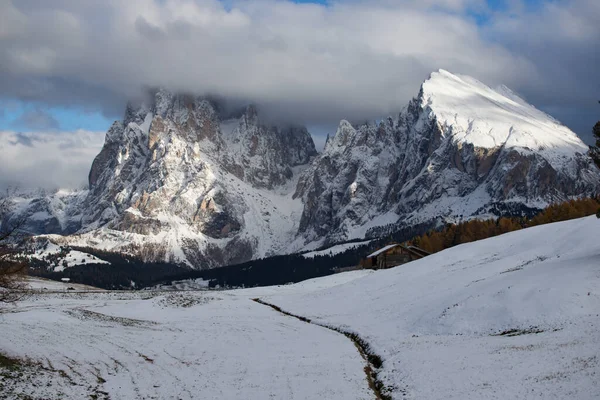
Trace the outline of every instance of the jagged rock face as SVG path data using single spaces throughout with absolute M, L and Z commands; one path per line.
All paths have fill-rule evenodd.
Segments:
M 295 196 L 303 199 L 305 205 L 300 224 L 300 232 L 308 241 L 326 237 L 331 241 L 363 236 L 369 227 L 391 223 L 415 224 L 442 217 L 453 219 L 489 214 L 500 203 L 536 208 L 569 198 L 597 193 L 600 187 L 600 173 L 587 156 L 587 148 L 576 135 L 550 117 L 529 105 L 505 87 L 493 90 L 471 78 L 457 76 L 441 70 L 425 82 L 418 96 L 394 119 L 354 127 L 343 120 L 334 137 L 328 140 L 323 152 L 300 178 Z
M 221 158 L 228 171 L 256 187 L 270 189 L 289 181 L 293 174 L 291 168 L 300 165 L 307 164 L 316 152 L 311 136 L 304 127 L 288 127 L 284 129 L 277 127 L 268 127 L 260 123 L 256 109 L 250 105 L 244 114 L 230 132 L 225 129 L 224 138 L 227 142 L 227 151 L 223 153 Z M 227 124 L 231 130 L 231 123 Z
M 385 195 L 386 184 L 395 163 L 399 161 L 395 152 L 395 138 L 393 134 L 394 122 L 390 119 L 377 126 L 373 124 L 365 125 L 356 128 L 346 121 L 342 121 L 335 136 L 327 141 L 323 152 L 301 177 L 294 196 L 303 198 L 304 208 L 299 227 L 301 234 L 312 228 L 314 234 L 310 240 L 326 236 L 335 229 L 342 226 L 348 221 L 369 220 L 372 205 L 380 204 Z
M 87 191 L 66 192 L 60 191 L 52 194 L 43 193 L 29 194 L 25 196 L 16 196 L 9 199 L 6 210 L 0 210 L 0 231 L 17 226 L 20 232 L 32 234 L 51 234 L 56 233 L 66 235 L 74 233 L 81 228 L 81 212 L 80 204 L 87 195 Z
M 142 255 L 146 260 L 167 260 L 204 268 L 244 261 L 276 251 L 278 246 L 289 243 L 294 233 L 294 221 L 280 221 L 290 218 L 270 196 L 272 191 L 285 185 L 294 178 L 294 167 L 308 163 L 316 154 L 312 138 L 305 128 L 268 126 L 262 123 L 255 107 L 249 106 L 239 118 L 223 120 L 217 105 L 204 98 L 174 95 L 166 91 L 157 91 L 152 104 L 135 107 L 128 105 L 123 122 L 115 122 L 107 133 L 104 147 L 93 163 L 89 176 L 89 192 L 79 205 L 81 212 L 79 226 L 69 232 L 78 231 L 73 240 L 81 245 L 95 245 L 112 241 L 123 243 L 106 245 L 113 249 Z M 272 243 L 258 245 L 258 236 L 274 236 Z M 49 227 L 40 233 L 62 233 L 66 232 Z

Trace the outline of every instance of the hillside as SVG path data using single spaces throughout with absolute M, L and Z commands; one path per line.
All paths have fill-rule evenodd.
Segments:
M 228 291 L 51 293 L 41 292 L 3 313 L 0 345 L 0 384 L 11 399 L 22 395 L 76 399 L 91 395 L 97 398 L 239 398 L 366 399 L 374 397 L 364 374 L 366 363 L 347 337 L 322 326 L 327 326 L 356 334 L 383 363 L 374 371 L 384 386 L 383 394 L 394 399 L 566 399 L 595 399 L 600 391 L 600 242 L 596 239 L 600 222 L 595 216 L 526 229 L 485 240 L 461 245 L 391 270 L 349 272 L 289 285 Z M 256 302 L 255 297 L 306 319 L 292 318 Z
M 600 391 L 600 288 L 600 221 L 595 216 L 531 228 L 452 248 L 400 267 L 374 273 L 343 285 L 315 292 L 267 296 L 265 300 L 291 312 L 320 323 L 359 333 L 383 359 L 382 379 L 392 388 L 393 398 L 436 399 L 476 399 L 499 398 L 522 399 L 536 397 L 547 399 L 594 399 Z

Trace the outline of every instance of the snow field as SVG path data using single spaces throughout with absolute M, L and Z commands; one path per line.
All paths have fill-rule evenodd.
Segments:
M 600 222 L 595 216 L 522 230 L 486 240 L 459 246 L 393 269 L 372 273 L 341 285 L 307 293 L 274 294 L 263 298 L 286 311 L 309 318 L 315 322 L 358 333 L 384 361 L 380 376 L 395 398 L 436 399 L 492 399 L 496 398 L 597 399 L 600 394 L 600 245 L 597 234 L 600 229 Z
M 240 297 L 221 292 L 182 292 L 159 295 L 146 292 L 128 293 L 40 294 L 1 316 L 0 353 L 13 357 L 27 358 L 41 364 L 40 369 L 62 372 L 42 374 L 35 371 L 15 381 L 0 381 L 9 390 L 4 393 L 5 398 L 16 398 L 19 393 L 36 397 L 78 399 L 95 395 L 99 398 L 146 399 L 372 399 L 363 369 L 365 364 L 354 345 L 343 336 L 331 331 L 284 316 L 244 296 Z
M 93 394 L 121 398 L 232 398 L 362 399 L 373 398 L 364 375 L 365 363 L 350 340 L 333 331 L 286 316 L 251 300 L 255 297 L 316 323 L 358 334 L 383 361 L 377 375 L 393 399 L 597 399 L 600 392 L 600 243 L 597 239 L 600 221 L 593 217 L 536 227 L 473 243 L 461 245 L 408 264 L 384 271 L 354 271 L 289 285 L 229 291 L 62 293 L 39 293 L 1 313 L 0 354 L 32 360 L 45 368 L 45 372 L 18 380 L 0 381 L 13 392 L 43 397 L 79 398 Z

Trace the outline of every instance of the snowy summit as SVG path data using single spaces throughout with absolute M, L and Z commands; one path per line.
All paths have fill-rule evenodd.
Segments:
M 444 69 L 432 74 L 422 87 L 422 106 L 428 106 L 442 126 L 448 129 L 444 132 L 451 136 L 455 142 L 470 144 L 478 148 L 492 149 L 500 147 L 515 148 L 527 154 L 533 152 L 541 152 L 554 168 L 565 167 L 561 162 L 577 154 L 587 154 L 588 148 L 576 134 L 550 116 L 529 104 L 504 85 L 494 89 L 468 76 L 452 74 Z

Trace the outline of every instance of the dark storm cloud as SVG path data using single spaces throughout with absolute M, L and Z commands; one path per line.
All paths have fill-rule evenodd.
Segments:
M 512 15 L 499 15 L 485 33 L 499 42 L 513 54 L 521 54 L 529 58 L 535 67 L 534 77 L 514 77 L 513 81 L 519 90 L 529 101 L 568 125 L 589 143 L 592 139 L 591 128 L 600 117 L 600 107 L 598 103 L 600 96 L 600 75 L 597 70 L 600 62 L 600 2 L 593 0 L 580 0 L 550 3 L 541 9 L 516 16 Z
M 432 71 L 441 68 L 474 76 L 491 85 L 505 83 L 539 107 L 550 112 L 584 136 L 588 133 L 600 94 L 599 53 L 598 0 L 569 0 L 548 3 L 528 13 L 519 0 L 509 2 L 515 7 L 499 14 L 487 9 L 485 0 L 396 0 L 331 2 L 329 7 L 280 1 L 154 0 L 61 0 L 46 2 L 31 0 L 0 0 L 0 91 L 4 96 L 54 105 L 86 107 L 120 119 L 126 99 L 139 95 L 143 88 L 161 86 L 177 91 L 218 94 L 229 98 L 254 100 L 271 117 L 314 125 L 330 125 L 342 118 L 363 120 L 397 113 L 417 91 L 422 80 Z M 487 14 L 487 26 L 479 26 L 471 16 L 473 11 Z
M 116 118 L 120 116 L 124 100 L 139 93 L 142 87 L 161 86 L 188 92 L 215 93 L 228 97 L 251 99 L 301 122 L 314 123 L 350 118 L 371 118 L 397 111 L 418 89 L 419 84 L 431 71 L 441 67 L 485 78 L 499 79 L 517 71 L 529 71 L 528 61 L 515 58 L 500 46 L 491 46 L 480 38 L 477 26 L 456 11 L 478 1 L 456 1 L 436 2 L 436 12 L 422 2 L 363 2 L 335 3 L 330 7 L 275 1 L 230 2 L 227 7 L 215 0 L 133 0 L 129 1 L 107 0 L 41 2 L 0 0 L 0 75 L 0 90 L 7 96 L 50 103 L 86 105 L 98 108 Z

